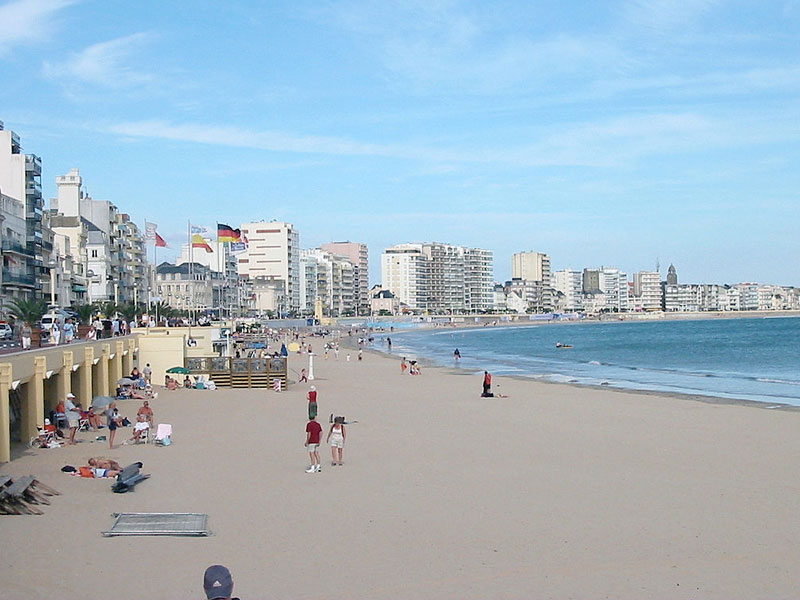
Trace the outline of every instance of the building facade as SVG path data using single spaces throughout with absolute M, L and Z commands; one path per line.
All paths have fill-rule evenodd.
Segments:
M 41 279 L 44 267 L 42 228 L 43 202 L 41 187 L 41 160 L 37 155 L 23 153 L 19 135 L 6 129 L 0 120 L 0 197 L 2 201 L 2 244 L 3 261 L 0 285 L 3 300 L 42 298 Z
M 240 227 L 242 234 L 247 238 L 247 250 L 238 255 L 237 271 L 239 275 L 254 280 L 259 278 L 272 281 L 279 280 L 283 282 L 288 311 L 299 312 L 301 307 L 300 296 L 300 256 L 299 233 L 292 224 L 274 221 L 243 223 Z
M 662 296 L 662 288 L 659 273 L 650 271 L 640 271 L 633 274 L 633 297 L 632 301 L 638 310 L 647 311 L 658 311 L 662 310 L 663 301 Z
M 318 301 L 321 306 L 323 315 L 334 317 L 355 315 L 358 304 L 357 289 L 354 282 L 356 268 L 348 258 L 319 248 L 300 250 L 300 270 L 302 274 L 300 289 L 301 312 L 305 314 L 314 314 Z
M 553 273 L 554 290 L 558 293 L 558 300 L 556 304 L 558 310 L 566 312 L 584 311 L 584 306 L 582 288 L 582 275 L 581 271 L 570 269 L 564 269 Z
M 401 244 L 386 249 L 381 258 L 382 288 L 390 291 L 412 310 L 438 313 L 453 312 L 485 312 L 493 308 L 493 254 L 490 250 L 434 243 L 423 243 Z
M 347 242 L 334 242 L 323 244 L 321 249 L 337 255 L 346 257 L 353 266 L 353 275 L 354 297 L 356 301 L 357 314 L 370 314 L 371 304 L 369 290 L 369 258 L 367 245 L 362 243 L 346 241 Z

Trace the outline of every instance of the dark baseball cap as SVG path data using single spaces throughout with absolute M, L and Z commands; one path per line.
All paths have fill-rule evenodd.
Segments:
M 226 598 L 230 598 L 233 591 L 233 582 L 230 572 L 225 566 L 219 565 L 212 565 L 206 569 L 204 577 L 204 590 L 208 600 L 212 600 Z

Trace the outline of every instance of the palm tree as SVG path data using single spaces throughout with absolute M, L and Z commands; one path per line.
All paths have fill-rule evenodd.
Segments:
M 93 304 L 85 304 L 72 308 L 77 313 L 81 323 L 87 324 L 91 324 L 92 318 L 97 311 L 97 307 Z
M 104 313 L 105 317 L 109 319 L 113 319 L 116 315 L 119 309 L 118 305 L 112 301 L 108 301 L 100 304 L 101 311 Z
M 48 312 L 48 304 L 46 300 L 35 300 L 15 299 L 8 302 L 11 314 L 18 319 L 26 323 L 32 327 L 39 322 L 43 315 Z

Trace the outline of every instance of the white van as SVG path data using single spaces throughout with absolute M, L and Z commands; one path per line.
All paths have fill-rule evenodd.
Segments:
M 51 329 L 54 323 L 58 325 L 59 329 L 63 331 L 63 327 L 66 319 L 66 314 L 60 311 L 50 311 L 41 318 L 41 329 L 48 331 Z

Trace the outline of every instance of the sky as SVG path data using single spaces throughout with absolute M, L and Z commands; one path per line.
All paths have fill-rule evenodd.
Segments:
M 800 0 L 773 1 L 657 0 L 460 2 L 455 0 L 246 2 L 240 1 L 0 0 L 0 120 L 21 136 L 24 151 L 42 156 L 45 197 L 56 195 L 55 177 L 78 167 L 89 195 L 111 201 L 138 222 L 153 221 L 175 251 L 185 239 L 187 221 L 208 226 L 272 219 L 294 223 L 304 248 L 345 239 L 369 244 L 371 283 L 379 283 L 382 249 L 397 243 L 435 241 L 494 250 L 496 280 L 509 279 L 513 252 L 532 250 L 550 254 L 553 269 L 612 266 L 631 273 L 675 264 L 681 283 L 757 282 L 800 286 Z

